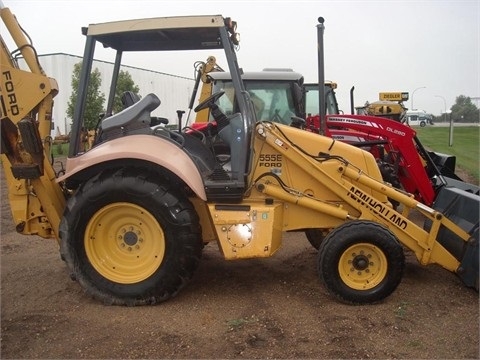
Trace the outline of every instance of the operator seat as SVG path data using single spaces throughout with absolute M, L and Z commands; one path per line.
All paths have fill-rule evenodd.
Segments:
M 132 105 L 118 113 L 103 119 L 101 122 L 99 130 L 99 142 L 133 134 L 151 134 L 152 130 L 150 127 L 151 118 L 150 113 L 160 105 L 160 100 L 155 94 L 150 93 Z M 133 98 L 128 97 L 127 100 L 132 100 Z

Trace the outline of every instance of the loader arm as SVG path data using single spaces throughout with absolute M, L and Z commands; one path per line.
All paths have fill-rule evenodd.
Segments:
M 441 213 L 421 203 L 410 195 L 400 191 L 388 184 L 374 179 L 351 164 L 347 159 L 335 157 L 323 154 L 323 160 L 319 161 L 316 156 L 307 154 L 286 138 L 283 131 L 279 130 L 280 126 L 272 123 L 263 123 L 257 129 L 258 136 L 262 137 L 267 144 L 274 148 L 286 158 L 304 169 L 309 169 L 311 176 L 324 186 L 332 191 L 342 201 L 358 211 L 358 214 L 347 211 L 345 207 L 322 202 L 300 192 L 293 195 L 282 190 L 280 185 L 268 180 L 260 180 L 255 185 L 257 190 L 267 195 L 292 203 L 301 203 L 305 206 L 320 212 L 337 217 L 342 221 L 355 220 L 370 220 L 381 224 L 390 230 L 404 246 L 413 251 L 418 260 L 422 265 L 437 264 L 459 275 L 467 286 L 474 287 L 478 290 L 478 237 L 478 222 L 473 228 L 474 236 L 456 224 Z M 457 257 L 440 242 L 440 233 L 446 233 L 463 249 Z M 318 162 L 337 162 L 336 171 L 341 175 L 342 181 L 340 182 L 320 166 Z M 397 211 L 375 198 L 374 193 L 382 194 L 402 205 L 402 212 Z M 408 216 L 414 211 L 418 212 L 429 225 L 424 229 L 411 220 Z M 374 191 L 367 193 L 355 184 L 361 184 Z
M 60 220 L 65 204 L 65 197 L 59 184 L 55 183 L 56 175 L 52 165 L 49 161 L 52 141 L 50 134 L 52 118 L 53 99 L 58 92 L 58 87 L 55 80 L 46 76 L 40 64 L 34 47 L 11 11 L 0 3 L 0 16 L 17 48 L 13 53 L 9 51 L 2 33 L 1 42 L 1 92 L 0 96 L 1 114 L 1 146 L 2 162 L 9 191 L 9 199 L 16 228 L 19 233 L 31 235 L 38 235 L 46 238 L 57 237 Z M 22 57 L 29 70 L 21 70 L 14 55 Z

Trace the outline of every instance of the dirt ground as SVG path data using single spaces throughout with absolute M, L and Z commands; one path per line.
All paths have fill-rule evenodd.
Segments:
M 368 306 L 351 306 L 340 303 L 329 295 L 319 280 L 316 271 L 316 253 L 302 233 L 289 233 L 284 236 L 284 246 L 271 258 L 229 262 L 224 260 L 215 245 L 205 247 L 201 264 L 192 282 L 174 298 L 160 305 L 140 307 L 106 306 L 86 296 L 78 284 L 69 278 L 65 265 L 61 260 L 56 242 L 33 236 L 22 236 L 15 232 L 10 212 L 2 168 L 1 199 L 1 359 L 49 358 L 68 359 L 196 358 L 249 359 L 259 358 L 412 359 L 479 359 L 479 320 L 478 293 L 465 287 L 455 275 L 437 266 L 422 267 L 409 252 L 403 280 L 395 292 L 382 303 Z

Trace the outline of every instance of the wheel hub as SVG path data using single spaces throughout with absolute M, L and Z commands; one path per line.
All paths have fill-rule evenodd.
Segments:
M 123 240 L 126 244 L 130 246 L 134 246 L 137 242 L 138 241 L 138 237 L 136 233 L 132 231 L 127 231 L 123 237 Z
M 353 268 L 359 271 L 362 271 L 367 269 L 370 263 L 368 257 L 362 254 L 361 255 L 357 255 L 353 254 L 354 258 L 352 262 L 352 266 L 355 267 Z
M 117 242 L 121 250 L 129 252 L 136 250 L 140 250 L 144 241 L 141 227 L 137 226 L 122 226 L 117 230 L 116 235 Z

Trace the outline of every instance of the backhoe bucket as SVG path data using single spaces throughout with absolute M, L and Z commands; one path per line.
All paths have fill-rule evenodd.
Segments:
M 445 186 L 439 192 L 433 205 L 434 209 L 440 212 L 449 219 L 455 223 L 470 235 L 470 239 L 466 242 L 455 234 L 447 229 L 442 227 L 438 234 L 437 241 L 443 246 L 461 263 L 457 273 L 466 286 L 479 290 L 479 220 L 480 196 L 471 192 L 460 189 L 456 187 Z M 424 225 L 425 230 L 429 230 L 431 226 L 431 222 L 427 220 Z

